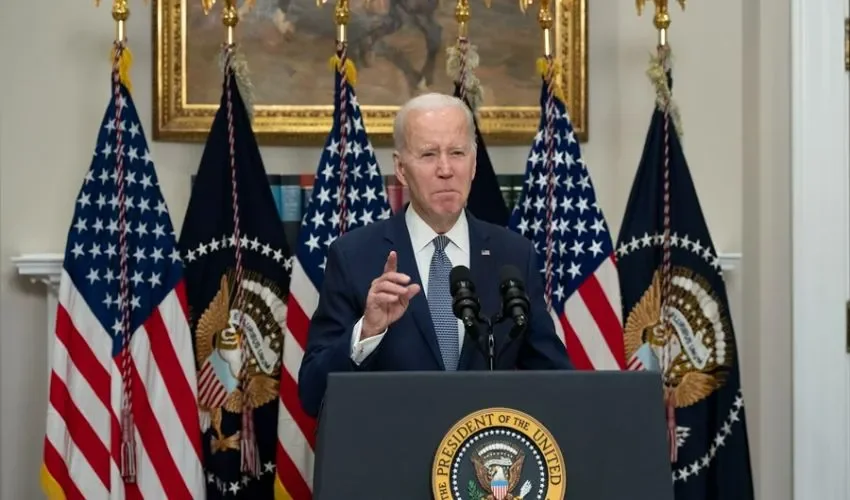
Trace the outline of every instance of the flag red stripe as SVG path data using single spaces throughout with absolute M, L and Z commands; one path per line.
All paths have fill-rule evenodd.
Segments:
M 218 380 L 214 370 L 210 362 L 206 361 L 198 375 L 198 386 L 199 392 L 198 401 L 203 405 L 209 408 L 214 408 L 223 404 L 228 395 L 225 388 Z
M 62 458 L 48 439 L 44 439 L 44 465 L 47 471 L 58 484 L 61 488 L 66 500 L 86 500 L 71 478 L 68 472 L 67 466 Z
M 299 399 L 297 380 L 297 373 L 293 374 L 284 368 L 281 372 L 279 393 L 281 406 L 279 412 L 285 412 L 294 421 L 311 450 L 315 450 L 315 437 L 316 421 L 305 414 Z M 310 487 L 298 468 L 286 451 L 279 436 L 277 442 L 276 465 L 276 472 L 281 484 L 293 500 L 310 500 L 312 495 Z M 291 289 L 287 307 L 287 329 L 302 351 L 306 348 L 308 331 L 310 320 L 298 300 L 299 295 L 312 292 L 308 290 L 300 289 Z M 299 464 L 306 467 L 311 464 Z
M 610 303 L 595 273 L 585 280 L 579 289 L 580 294 L 614 357 L 621 370 L 625 365 L 625 359 L 622 334 L 623 330 L 617 315 Z
M 634 357 L 630 362 L 627 367 L 627 369 L 633 371 L 637 371 L 644 370 L 644 368 L 643 363 L 639 360 L 641 359 Z
M 124 490 L 125 496 L 124 500 L 143 500 L 143 497 L 141 493 L 139 488 L 138 483 L 129 484 L 124 482 Z M 164 489 L 164 491 L 168 492 L 168 489 Z
M 168 450 L 168 446 L 149 401 L 146 389 L 141 379 L 134 360 L 130 362 L 133 393 L 133 399 L 132 404 L 134 421 L 141 441 L 144 446 L 153 468 L 156 472 L 164 491 L 168 491 L 169 499 L 192 499 L 192 496 L 171 455 Z
M 106 447 L 83 414 L 79 410 L 61 378 L 54 371 L 51 376 L 49 395 L 49 403 L 65 421 L 68 433 L 94 472 L 108 490 L 110 486 L 110 454 Z
M 91 349 L 89 343 L 79 332 L 76 328 L 66 309 L 60 304 L 57 309 L 56 324 L 56 338 L 64 344 L 71 362 L 77 370 L 83 377 L 106 408 L 111 410 L 110 394 L 111 390 L 110 383 L 110 374 Z
M 280 379 L 281 388 L 280 393 L 281 400 L 288 413 L 296 423 L 312 449 L 315 449 L 315 440 L 316 422 L 303 411 L 298 394 L 297 382 L 286 372 L 282 370 L 282 375 Z
M 306 314 L 300 304 L 295 295 L 291 295 L 287 309 L 287 327 L 300 346 L 302 350 L 306 350 L 310 319 Z
M 308 485 L 302 477 L 298 469 L 283 448 L 278 440 L 276 458 L 276 472 L 282 484 L 293 500 L 310 500 L 312 495 L 311 491 Z
M 203 455 L 200 442 L 200 427 L 198 413 L 194 393 L 185 377 L 184 372 L 170 339 L 159 308 L 154 308 L 144 325 L 150 344 L 152 356 L 155 361 L 175 409 L 199 459 L 203 462 Z
M 576 370 L 593 370 L 593 366 L 582 344 L 565 315 L 562 314 L 558 316 L 564 333 L 566 348 L 570 359 Z

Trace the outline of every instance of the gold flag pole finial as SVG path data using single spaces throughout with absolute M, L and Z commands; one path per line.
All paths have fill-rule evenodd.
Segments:
M 658 45 L 662 47 L 667 46 L 667 40 L 668 30 L 671 23 L 668 6 L 668 0 L 652 0 L 655 5 L 655 13 L 653 19 L 653 23 L 658 31 Z M 636 0 L 636 5 L 638 16 L 642 15 L 643 9 L 648 0 Z M 686 4 L 686 0 L 678 0 L 682 10 L 685 10 Z
M 239 14 L 236 5 L 236 0 L 225 0 L 222 15 L 222 23 L 226 29 L 226 43 L 232 46 L 235 42 L 235 28 L 239 21 Z
M 132 91 L 132 85 L 130 79 L 130 69 L 132 65 L 132 54 L 127 44 L 126 25 L 130 12 L 128 0 L 112 0 L 112 7 L 111 14 L 115 24 L 115 39 L 112 45 L 110 53 L 110 58 L 112 66 L 118 70 L 120 81 L 126 86 L 128 91 Z M 100 0 L 95 0 L 95 6 L 100 7 Z
M 353 61 L 347 57 L 347 25 L 350 19 L 350 7 L 349 0 L 337 0 L 334 9 L 334 22 L 336 26 L 336 50 L 334 55 L 329 59 L 330 66 L 333 70 L 342 72 L 349 84 L 355 85 L 357 80 L 357 72 Z M 317 7 L 321 8 L 329 0 L 316 0 Z M 365 0 L 368 8 L 368 4 L 373 0 Z
M 222 12 L 222 23 L 226 29 L 226 43 L 229 47 L 235 44 L 235 29 L 239 21 L 239 15 L 240 11 L 246 12 L 251 10 L 255 6 L 256 0 L 245 0 L 245 3 L 241 9 L 236 8 L 236 0 L 224 0 L 224 4 Z M 201 0 L 205 16 L 209 14 L 216 0 Z
M 550 9 L 550 0 L 541 0 L 538 15 L 538 23 L 543 32 L 544 52 L 544 57 L 549 58 L 553 55 L 553 52 L 551 40 L 551 32 L 554 21 Z M 532 5 L 534 0 L 519 0 L 519 5 L 523 14 L 527 12 L 528 8 Z
M 116 42 L 124 42 L 126 39 L 125 23 L 129 17 L 130 12 L 127 0 L 113 0 L 112 11 L 112 16 L 116 23 Z
M 334 11 L 334 21 L 337 28 L 336 40 L 340 45 L 347 42 L 346 27 L 350 18 L 350 9 L 349 0 L 337 0 Z M 317 7 L 322 7 L 328 0 L 316 0 Z M 371 0 L 366 0 L 367 7 Z
M 458 25 L 458 37 L 463 38 L 467 37 L 468 31 L 468 23 L 471 16 L 470 8 L 468 0 L 457 0 L 454 12 L 455 18 Z
M 466 38 L 468 35 L 468 24 L 471 17 L 471 12 L 469 2 L 468 0 L 457 0 L 454 12 L 455 18 L 458 25 L 458 38 Z M 484 0 L 485 7 L 490 8 L 493 0 Z
M 338 0 L 334 10 L 334 17 L 337 28 L 337 41 L 340 43 L 347 43 L 347 37 L 346 28 L 350 18 L 350 11 L 349 0 Z

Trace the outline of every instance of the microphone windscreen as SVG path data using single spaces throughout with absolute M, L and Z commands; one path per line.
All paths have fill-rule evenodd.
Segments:
M 471 283 L 471 273 L 469 269 L 465 266 L 460 265 L 452 268 L 450 272 L 450 279 L 451 293 L 454 295 L 460 282 L 467 281 L 465 282 Z
M 519 271 L 515 266 L 511 265 L 506 265 L 501 267 L 500 272 L 500 284 L 503 284 L 509 281 L 514 281 L 520 283 L 522 283 L 521 273 Z

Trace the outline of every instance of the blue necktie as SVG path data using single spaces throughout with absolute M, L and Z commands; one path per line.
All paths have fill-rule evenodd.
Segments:
M 444 235 L 438 235 L 433 241 L 435 247 L 430 266 L 427 299 L 445 367 L 449 370 L 456 370 L 459 356 L 459 343 L 457 319 L 452 312 L 452 301 L 449 278 L 452 265 L 445 251 L 449 238 Z

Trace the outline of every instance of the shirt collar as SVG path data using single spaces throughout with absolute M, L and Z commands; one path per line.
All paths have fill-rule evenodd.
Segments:
M 427 246 L 432 244 L 433 239 L 438 235 L 421 217 L 414 209 L 412 204 L 409 204 L 405 214 L 405 219 L 414 252 L 417 253 Z M 466 216 L 465 210 L 463 210 L 453 227 L 448 231 L 445 234 L 453 244 L 459 248 L 464 252 L 469 252 L 469 239 L 468 222 Z

